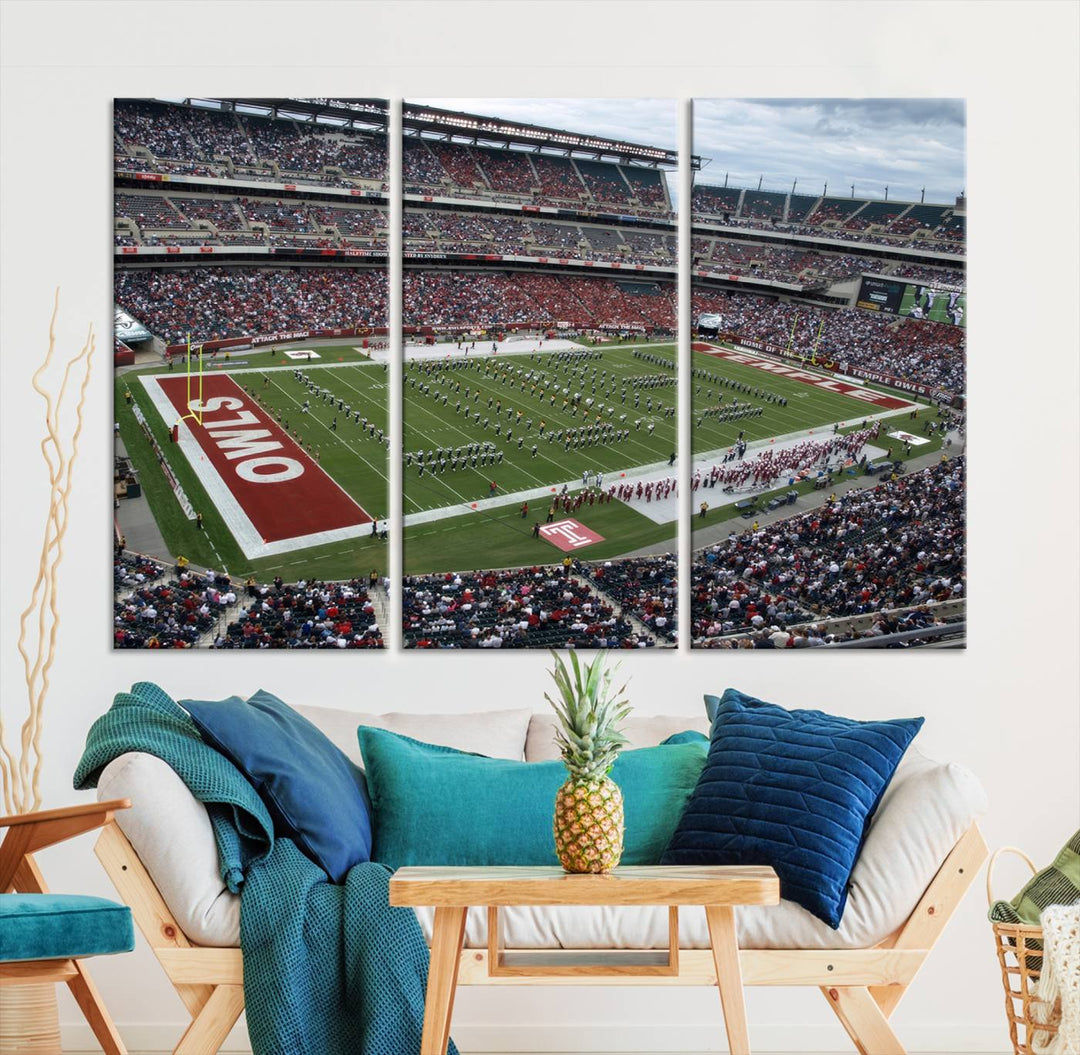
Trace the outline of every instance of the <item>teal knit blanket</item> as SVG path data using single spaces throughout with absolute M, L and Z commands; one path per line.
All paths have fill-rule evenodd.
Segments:
M 287 838 L 275 838 L 271 818 L 254 788 L 227 758 L 204 742 L 187 713 L 156 685 L 144 682 L 115 697 L 111 709 L 92 725 L 73 781 L 77 790 L 95 787 L 103 767 L 125 752 L 146 752 L 164 760 L 208 809 L 218 847 L 222 879 L 241 899 L 241 945 L 244 956 L 244 987 L 248 1030 L 255 1055 L 412 1055 L 419 1052 L 429 954 L 413 910 L 388 906 L 389 869 L 371 862 L 353 866 L 342 885 L 335 884 Z

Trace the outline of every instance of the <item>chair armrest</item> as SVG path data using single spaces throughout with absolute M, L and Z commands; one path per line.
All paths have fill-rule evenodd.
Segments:
M 131 804 L 130 799 L 118 799 L 104 802 L 95 802 L 49 810 L 0 817 L 0 828 L 15 827 L 21 825 L 43 823 L 98 814 L 108 811 L 130 808 Z M 100 824 L 107 823 L 103 819 Z
M 131 802 L 127 799 L 118 799 L 0 818 L 0 828 L 8 828 L 7 834 L 0 846 L 0 893 L 8 890 L 25 867 L 32 866 L 32 856 L 35 852 L 110 823 L 116 810 L 130 808 Z

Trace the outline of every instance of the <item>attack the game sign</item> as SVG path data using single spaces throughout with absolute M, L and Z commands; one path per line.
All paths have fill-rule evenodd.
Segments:
M 540 529 L 540 535 L 564 552 L 569 552 L 603 541 L 603 537 L 572 518 L 568 518 L 554 523 L 542 525 Z

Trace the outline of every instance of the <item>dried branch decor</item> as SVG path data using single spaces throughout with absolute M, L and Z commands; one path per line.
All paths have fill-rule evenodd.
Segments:
M 18 648 L 24 666 L 29 711 L 22 726 L 17 756 L 8 745 L 2 715 L 0 711 L 0 775 L 5 813 L 26 813 L 40 807 L 41 739 L 44 707 L 50 684 L 50 672 L 55 659 L 59 621 L 58 598 L 58 576 L 68 524 L 69 500 L 83 423 L 83 412 L 95 348 L 95 339 L 92 324 L 82 349 L 65 363 L 57 388 L 55 377 L 47 377 L 53 364 L 55 347 L 55 326 L 59 308 L 59 288 L 50 322 L 48 350 L 32 381 L 34 389 L 45 402 L 45 434 L 39 446 L 48 470 L 50 494 L 37 575 L 29 604 L 20 616 Z M 79 396 L 74 410 L 73 427 L 69 439 L 62 435 L 64 401 L 77 384 Z

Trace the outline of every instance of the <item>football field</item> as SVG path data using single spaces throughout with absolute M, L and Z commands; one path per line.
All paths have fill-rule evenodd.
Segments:
M 226 570 L 234 577 L 343 579 L 386 570 L 386 541 L 372 534 L 372 527 L 386 516 L 388 505 L 387 405 L 388 387 L 386 364 L 371 361 L 361 349 L 351 346 L 319 347 L 317 358 L 297 361 L 270 351 L 205 367 L 202 393 L 205 412 L 182 413 L 189 400 L 184 365 L 128 372 L 117 378 L 115 407 L 119 430 L 169 553 L 204 566 Z M 276 489 L 265 465 L 239 479 L 230 471 L 264 448 L 274 448 L 294 468 Z M 158 462 L 150 437 L 155 440 L 172 474 L 191 504 L 186 514 Z M 238 421 L 257 431 L 258 440 L 246 439 Z M 191 399 L 201 395 L 197 377 L 192 378 Z M 202 515 L 201 526 L 190 516 L 192 509 Z M 179 420 L 176 443 L 170 433 Z M 136 407 L 146 426 L 136 420 Z
M 708 345 L 695 343 L 692 353 L 693 387 L 693 446 L 695 455 L 728 450 L 741 437 L 748 442 L 790 435 L 840 423 L 842 428 L 857 425 L 869 415 L 884 409 L 852 396 L 807 382 L 799 376 L 800 361 L 793 360 L 789 376 L 765 371 L 754 363 L 765 361 L 752 355 L 726 359 L 721 350 L 707 351 Z M 746 416 L 740 416 L 739 407 L 748 408 Z M 904 402 L 897 400 L 897 409 Z
M 405 358 L 402 375 L 404 562 L 406 574 L 506 567 L 563 560 L 562 538 L 547 536 L 548 525 L 571 522 L 581 537 L 572 550 L 585 559 L 607 559 L 639 551 L 672 552 L 680 503 L 672 487 L 664 501 L 607 499 L 611 486 L 674 479 L 679 405 L 690 407 L 695 464 L 707 464 L 740 437 L 752 445 L 839 426 L 843 431 L 884 412 L 904 414 L 914 403 L 803 369 L 802 363 L 778 364 L 738 350 L 694 344 L 690 398 L 678 399 L 675 344 L 655 343 L 462 356 L 455 354 Z M 351 346 L 319 349 L 318 359 L 295 360 L 276 351 L 217 365 L 205 374 L 202 415 L 186 415 L 173 441 L 171 432 L 188 404 L 183 372 L 159 367 L 125 373 L 116 380 L 116 411 L 120 432 L 170 553 L 243 578 L 346 578 L 386 569 L 387 543 L 370 530 L 385 519 L 389 508 L 388 369 Z M 191 504 L 186 514 L 163 473 L 147 430 Z M 293 467 L 275 488 L 275 457 Z M 242 421 L 258 432 L 257 442 L 236 425 Z
M 677 392 L 674 343 L 407 360 L 404 366 L 403 411 L 404 567 L 407 574 L 510 566 L 561 561 L 566 553 L 560 544 L 534 534 L 537 525 L 572 523 L 592 540 L 574 551 L 588 559 L 604 559 L 642 548 L 668 553 L 674 548 L 676 504 L 663 513 L 655 506 L 649 516 L 621 501 L 597 501 L 598 493 L 643 474 L 675 476 L 669 464 L 676 449 Z M 592 494 L 593 499 L 569 511 L 551 505 L 565 491 L 569 497 Z
M 675 449 L 677 388 L 673 344 L 641 349 L 661 362 L 635 357 L 633 348 L 420 360 L 406 361 L 404 373 L 404 514 L 476 501 L 496 494 L 508 494 L 580 480 L 583 472 L 611 474 L 650 464 L 667 463 Z

